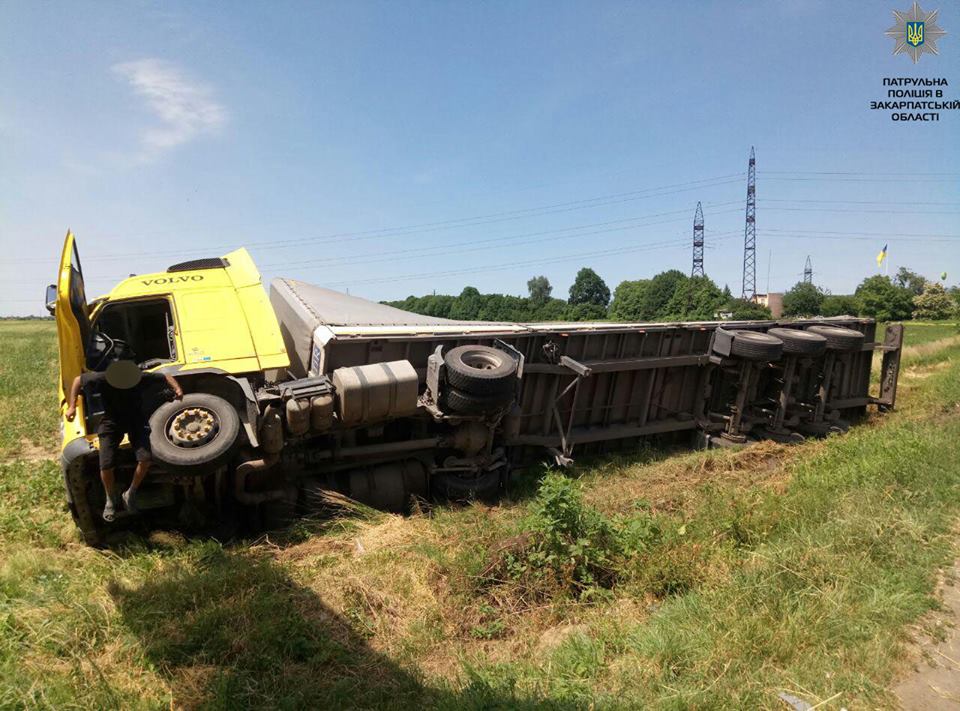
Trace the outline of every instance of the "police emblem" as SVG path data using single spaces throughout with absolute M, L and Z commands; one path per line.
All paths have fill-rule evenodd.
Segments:
M 938 39 L 948 34 L 937 25 L 939 10 L 928 12 L 923 11 L 915 0 L 911 9 L 907 11 L 893 11 L 896 24 L 886 31 L 886 35 L 895 39 L 894 55 L 907 53 L 916 64 L 922 54 L 927 53 L 937 55 L 939 52 L 936 44 Z
M 918 47 L 924 43 L 924 22 L 907 22 L 905 27 L 906 31 L 906 37 L 908 44 L 914 47 Z

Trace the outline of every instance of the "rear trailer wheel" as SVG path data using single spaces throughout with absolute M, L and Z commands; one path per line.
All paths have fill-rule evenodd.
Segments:
M 735 335 L 731 348 L 731 354 L 747 360 L 762 361 L 774 361 L 779 360 L 783 352 L 783 342 L 777 337 L 763 333 L 739 329 L 730 331 Z
M 487 395 L 477 395 L 466 393 L 451 387 L 447 387 L 442 391 L 441 404 L 442 409 L 463 414 L 482 414 L 492 412 L 502 408 L 509 404 L 513 399 L 512 391 L 503 394 Z
M 444 357 L 447 384 L 464 393 L 481 396 L 502 394 L 512 392 L 516 380 L 517 362 L 509 355 L 503 351 L 487 346 L 468 345 L 457 347 L 449 351 Z
M 234 407 L 224 399 L 207 393 L 192 393 L 183 396 L 182 400 L 165 403 L 158 408 L 150 418 L 150 442 L 153 455 L 158 461 L 178 467 L 194 467 L 204 465 L 218 465 L 225 461 L 237 439 L 240 427 L 239 417 Z
M 827 345 L 826 338 L 817 333 L 797 329 L 783 328 L 770 328 L 767 333 L 783 341 L 783 351 L 788 354 L 818 356 L 825 352 Z
M 826 348 L 831 350 L 840 351 L 855 351 L 861 349 L 864 341 L 864 334 L 858 331 L 843 327 L 827 325 L 813 325 L 806 330 L 820 335 L 824 337 L 826 341 Z

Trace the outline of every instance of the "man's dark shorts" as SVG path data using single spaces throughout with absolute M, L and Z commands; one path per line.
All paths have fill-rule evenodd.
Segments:
M 129 435 L 130 444 L 134 451 L 136 462 L 151 461 L 151 452 L 149 439 L 150 431 L 149 426 L 146 422 L 135 421 L 130 423 L 129 430 L 119 426 L 109 425 L 98 433 L 99 445 L 99 461 L 101 470 L 114 468 L 117 453 L 124 434 Z

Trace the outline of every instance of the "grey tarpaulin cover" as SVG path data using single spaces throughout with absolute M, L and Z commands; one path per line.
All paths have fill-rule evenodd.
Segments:
M 443 325 L 467 325 L 472 323 L 416 314 L 292 279 L 276 278 L 270 284 L 270 300 L 279 321 L 285 344 L 291 359 L 290 371 L 297 377 L 305 376 L 309 368 L 313 335 L 319 325 L 338 326 L 350 325 L 357 326 L 407 325 L 418 326 Z

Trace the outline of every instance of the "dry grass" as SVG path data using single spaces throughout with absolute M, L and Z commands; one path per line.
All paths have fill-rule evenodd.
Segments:
M 902 351 L 902 362 L 908 366 L 914 363 L 923 361 L 931 356 L 936 354 L 946 349 L 960 345 L 960 335 L 956 335 L 915 345 L 905 346 Z
M 788 479 L 787 463 L 802 456 L 810 456 L 823 445 L 823 441 L 811 440 L 801 445 L 784 445 L 771 442 L 758 443 L 745 448 L 717 449 L 701 452 L 672 453 L 669 457 L 657 459 L 651 462 L 635 464 L 612 462 L 598 466 L 591 474 L 590 481 L 597 483 L 587 489 L 587 501 L 601 510 L 610 513 L 624 513 L 634 509 L 638 501 L 647 504 L 654 511 L 676 512 L 682 510 L 691 502 L 696 501 L 703 486 L 721 486 L 739 489 L 757 486 L 778 487 Z

